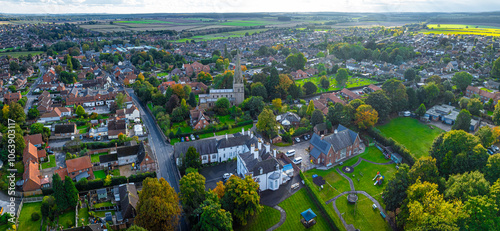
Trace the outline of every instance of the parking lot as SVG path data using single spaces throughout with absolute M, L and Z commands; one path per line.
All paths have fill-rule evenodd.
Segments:
M 290 150 L 295 150 L 295 155 L 293 156 L 288 157 L 293 160 L 293 159 L 298 157 L 302 157 L 302 163 L 298 165 L 302 170 L 307 169 L 309 169 L 312 164 L 309 161 L 309 152 L 305 150 L 309 147 L 309 140 L 306 141 L 302 139 L 302 135 L 301 137 L 301 141 L 298 143 L 285 147 L 283 147 L 272 145 L 272 149 L 275 149 L 281 152 L 285 153 Z
M 226 173 L 231 173 L 236 175 L 237 167 L 237 162 L 235 161 L 230 161 L 232 162 L 221 163 L 217 165 L 213 166 L 208 166 L 203 168 L 199 170 L 200 174 L 204 176 L 206 179 L 206 184 L 205 182 L 206 188 L 207 190 L 211 190 L 215 188 L 218 181 L 222 181 L 222 176 Z

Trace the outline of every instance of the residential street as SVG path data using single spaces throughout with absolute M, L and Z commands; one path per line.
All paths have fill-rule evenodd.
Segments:
M 159 168 L 157 171 L 158 178 L 162 177 L 167 180 L 172 187 L 179 193 L 179 182 L 180 176 L 178 176 L 177 171 L 173 157 L 173 146 L 167 143 L 163 138 L 159 129 L 156 125 L 153 116 L 149 113 L 147 111 L 144 106 L 133 92 L 133 89 L 127 88 L 126 90 L 132 98 L 135 104 L 141 112 L 141 116 L 145 125 L 150 133 L 149 138 L 149 142 L 156 158 L 158 163 Z

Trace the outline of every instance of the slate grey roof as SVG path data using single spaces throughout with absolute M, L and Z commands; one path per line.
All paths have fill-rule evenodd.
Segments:
M 119 191 L 120 195 L 120 203 L 123 219 L 126 219 L 135 217 L 136 213 L 136 208 L 138 200 L 137 190 L 136 189 L 135 184 L 131 183 L 133 184 L 130 184 L 120 185 Z
M 273 171 L 277 170 L 276 168 L 277 164 L 279 168 L 282 169 L 283 167 L 276 159 L 272 158 L 265 160 L 256 163 L 253 167 L 254 168 L 250 168 L 250 172 L 254 172 L 253 173 L 254 176 L 261 175 L 260 172 L 261 167 L 263 171 L 263 174 L 266 174 Z
M 73 123 L 71 124 L 61 124 L 55 125 L 55 129 L 54 132 L 55 134 L 68 133 L 75 133 L 75 124 Z
M 217 153 L 217 142 L 215 138 L 210 138 L 212 139 L 206 139 L 198 140 L 187 142 L 179 142 L 174 145 L 174 157 L 178 158 L 181 154 L 185 154 L 190 146 L 194 147 L 200 155 L 212 154 Z
M 321 141 L 321 137 L 315 133 L 313 135 L 309 143 L 314 146 L 310 153 L 314 158 L 318 158 L 321 153 L 327 154 L 331 146 L 335 152 L 344 149 L 349 146 L 353 145 L 358 135 L 357 133 L 341 125 L 339 125 L 337 129 L 337 133 L 335 133 L 325 137 Z
M 331 144 L 330 143 L 325 141 L 326 140 L 321 140 L 321 137 L 315 133 L 313 133 L 313 135 L 310 141 L 310 144 L 314 146 L 313 150 L 311 151 L 311 155 L 316 158 L 318 158 L 321 153 L 324 153 L 327 154 L 331 147 Z M 314 152 L 313 154 L 313 151 L 317 148 L 320 153 Z M 317 156 L 312 155 L 315 154 L 317 155 Z
M 130 146 L 126 146 L 118 147 L 117 150 L 117 154 L 118 158 L 121 157 L 136 155 L 137 155 L 141 152 L 144 152 L 144 147 L 141 141 L 141 144 L 137 145 Z
M 279 120 L 280 123 L 284 121 L 282 120 L 286 120 L 285 119 L 291 122 L 300 122 L 301 117 L 296 114 L 292 112 L 289 112 L 279 115 L 280 119 Z
M 246 141 L 251 138 L 247 135 L 242 135 L 242 136 L 226 138 L 224 138 L 218 141 L 217 148 L 221 149 L 224 148 L 238 146 L 246 144 Z
M 115 161 L 119 160 L 118 159 L 118 155 L 116 154 L 106 154 L 108 155 L 103 155 L 99 156 L 99 162 L 101 163 L 105 163 Z
M 354 143 L 355 139 L 352 139 L 351 136 L 350 130 L 344 130 L 339 132 L 339 131 L 335 134 L 330 135 L 326 137 L 324 137 L 324 140 L 329 143 L 332 144 L 333 150 L 337 152 L 338 151 L 344 149 L 349 146 L 350 146 Z

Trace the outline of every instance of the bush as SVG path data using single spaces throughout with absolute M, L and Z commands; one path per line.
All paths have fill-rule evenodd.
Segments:
M 44 196 L 53 194 L 54 192 L 53 188 L 42 188 L 42 192 Z
M 73 226 L 73 221 L 71 220 L 67 220 L 66 223 L 66 227 L 68 227 L 68 228 Z
M 40 215 L 36 212 L 33 212 L 31 215 L 31 220 L 34 221 L 38 221 L 40 219 Z

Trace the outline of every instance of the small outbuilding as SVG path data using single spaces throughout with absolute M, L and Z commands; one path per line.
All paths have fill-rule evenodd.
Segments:
M 311 208 L 310 208 L 305 211 L 301 213 L 302 219 L 301 218 L 301 223 L 307 228 L 308 228 L 316 224 L 316 221 L 313 219 L 318 216 L 313 212 Z

